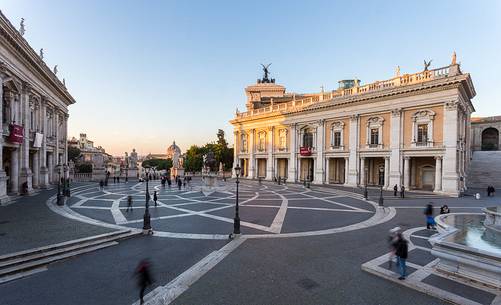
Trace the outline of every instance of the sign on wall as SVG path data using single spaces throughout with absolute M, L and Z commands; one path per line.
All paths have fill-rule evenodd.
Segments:
M 300 147 L 300 155 L 303 156 L 311 156 L 312 152 L 312 148 L 310 147 Z
M 22 144 L 23 142 L 23 126 L 15 124 L 10 124 L 9 127 L 10 135 L 9 133 L 8 141 L 12 143 Z
M 43 138 L 43 134 L 41 133 L 36 132 L 34 138 L 33 147 L 36 148 L 40 148 L 42 145 Z

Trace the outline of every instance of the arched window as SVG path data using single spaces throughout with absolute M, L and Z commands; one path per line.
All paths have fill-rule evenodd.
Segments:
M 246 133 L 242 133 L 241 135 L 240 148 L 241 152 L 247 152 L 247 135 Z
M 287 150 L 287 129 L 280 129 L 279 132 L 279 150 L 282 151 Z
M 433 123 L 435 115 L 434 111 L 428 110 L 418 110 L 412 117 L 413 124 L 412 135 L 412 139 L 411 147 L 429 147 L 433 146 Z
M 375 117 L 371 117 L 367 120 L 366 141 L 366 148 L 382 148 L 383 142 L 383 125 L 384 119 L 381 117 L 377 116 Z
M 266 141 L 266 132 L 262 131 L 258 133 L 258 151 L 265 151 Z
M 303 147 L 313 147 L 313 138 L 314 140 L 313 131 L 309 128 L 305 128 L 303 132 Z
M 333 122 L 331 126 L 331 135 L 330 144 L 331 148 L 336 149 L 343 149 L 344 143 L 343 131 L 344 127 L 344 123 L 342 122 Z
M 498 150 L 499 136 L 499 132 L 496 128 L 490 127 L 482 131 L 482 144 L 481 149 L 484 150 Z

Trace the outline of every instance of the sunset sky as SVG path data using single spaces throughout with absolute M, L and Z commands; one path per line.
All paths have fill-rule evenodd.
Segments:
M 233 117 L 236 107 L 245 110 L 245 86 L 252 84 L 261 76 L 260 63 L 271 63 L 271 75 L 290 92 L 318 92 L 322 85 L 328 90 L 337 89 L 337 80 L 357 77 L 364 83 L 391 78 L 396 66 L 400 65 L 402 73 L 412 73 L 422 69 L 423 59 L 433 60 L 431 68 L 447 66 L 455 49 L 463 72 L 470 72 L 478 95 L 473 100 L 477 116 L 501 115 L 500 71 L 501 37 L 501 1 L 421 1 L 417 2 L 395 1 L 101 1 L 94 0 L 78 1 L 0 0 L 0 9 L 17 28 L 21 17 L 25 18 L 27 40 L 36 51 L 44 47 L 46 63 L 51 67 L 57 64 L 60 78 L 65 78 L 68 89 L 78 102 L 70 108 L 69 132 L 72 137 L 84 131 L 89 138 L 112 154 L 122 154 L 135 148 L 140 154 L 161 153 L 174 141 L 184 150 L 192 144 L 202 145 L 215 140 L 218 127 L 226 131 L 229 142 L 233 142 L 231 125 L 227 122 Z

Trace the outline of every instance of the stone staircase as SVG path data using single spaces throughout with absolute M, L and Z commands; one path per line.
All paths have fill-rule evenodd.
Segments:
M 467 188 L 485 188 L 489 185 L 492 185 L 497 190 L 501 189 L 501 151 L 474 151 L 472 156 L 467 183 Z
M 141 232 L 136 230 L 121 230 L 114 232 L 108 233 L 65 242 L 33 249 L 23 251 L 0 256 L 0 284 L 31 275 L 32 274 L 46 270 L 48 264 L 75 256 L 104 248 L 118 244 L 118 240 L 127 238 L 141 234 Z

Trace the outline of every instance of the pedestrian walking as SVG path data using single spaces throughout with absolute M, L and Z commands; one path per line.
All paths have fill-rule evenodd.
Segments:
M 397 184 L 395 184 L 393 189 L 394 191 L 394 197 L 397 197 L 398 188 Z
M 118 176 L 117 179 L 117 183 L 120 183 L 120 176 Z
M 132 203 L 132 196 L 130 195 L 128 195 L 127 200 L 127 207 L 126 212 L 130 211 L 128 210 L 132 211 L 133 210 Z
M 177 180 L 178 188 L 180 191 L 181 189 L 182 183 L 181 179 L 179 179 Z
M 146 288 L 152 284 L 153 283 L 153 279 L 151 273 L 151 268 L 149 263 L 147 259 L 143 259 L 139 264 L 136 270 L 135 275 L 137 276 L 138 280 L 138 284 L 140 291 L 140 304 L 144 304 L 144 296 Z
M 100 180 L 99 184 L 100 190 L 103 190 L 104 186 L 104 184 L 103 180 Z
M 435 223 L 433 215 L 433 207 L 432 203 L 427 204 L 427 205 L 424 213 L 426 217 L 426 223 L 427 229 L 435 229 Z
M 157 191 L 154 191 L 153 198 L 155 206 L 156 208 L 157 204 Z
M 395 258 L 396 248 L 397 236 L 401 228 L 400 227 L 396 227 L 390 230 L 389 229 L 388 243 L 390 250 L 389 265 L 389 269 L 392 269 L 393 259 Z
M 440 209 L 440 214 L 446 214 L 450 213 L 450 211 L 447 205 L 443 205 Z
M 405 188 L 402 184 L 400 192 L 400 196 L 401 198 L 405 198 Z
M 183 180 L 183 187 L 185 190 L 186 186 L 186 177 L 184 177 Z
M 114 175 L 113 180 L 114 185 L 116 182 L 116 177 Z
M 399 268 L 400 274 L 399 280 L 404 280 L 406 277 L 406 262 L 408 255 L 408 243 L 404 238 L 401 232 L 400 232 L 398 233 L 397 234 L 397 240 L 395 244 L 395 253 L 397 257 L 397 264 Z
M 168 177 L 167 182 L 169 188 L 170 190 L 171 186 L 172 182 L 170 178 L 169 179 Z

